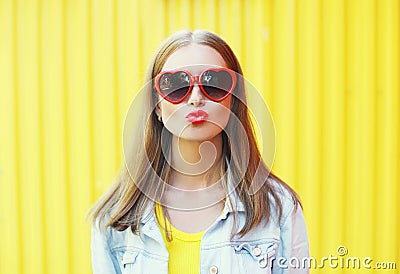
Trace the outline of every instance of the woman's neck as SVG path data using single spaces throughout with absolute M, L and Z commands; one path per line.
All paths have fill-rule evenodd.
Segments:
M 219 174 L 218 170 L 220 166 L 222 151 L 222 135 L 220 134 L 210 140 L 204 141 L 195 141 L 183 139 L 173 136 L 172 140 L 171 159 L 172 173 L 169 182 L 174 187 L 187 190 L 194 190 L 204 188 L 209 186 L 216 182 L 219 178 L 214 174 Z

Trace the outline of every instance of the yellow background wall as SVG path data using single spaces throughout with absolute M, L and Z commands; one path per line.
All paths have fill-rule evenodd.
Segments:
M 303 201 L 312 255 L 318 259 L 324 256 L 337 255 L 336 249 L 340 244 L 348 248 L 348 256 L 370 257 L 375 261 L 397 262 L 397 271 L 369 270 L 368 273 L 399 273 L 400 263 L 400 190 L 399 185 L 400 154 L 399 61 L 400 3 L 396 0 L 342 0 L 198 1 L 156 0 L 138 1 L 76 0 L 0 0 L 0 236 L 0 273 L 58 273 L 90 273 L 90 225 L 84 221 L 87 210 L 111 182 L 122 159 L 121 141 L 124 118 L 132 99 L 141 86 L 147 64 L 160 42 L 171 33 L 182 28 L 211 30 L 222 36 L 236 52 L 244 69 L 245 77 L 261 90 L 273 114 L 277 135 L 277 152 L 274 171 L 298 191 Z M 325 267 L 312 273 L 363 273 L 367 270 L 332 269 Z

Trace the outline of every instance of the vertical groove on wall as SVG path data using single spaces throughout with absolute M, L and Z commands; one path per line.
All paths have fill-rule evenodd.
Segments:
M 275 85 L 274 80 L 274 70 L 272 69 L 274 66 L 274 59 L 272 53 L 274 49 L 272 39 L 274 36 L 274 24 L 273 15 L 274 7 L 272 3 L 268 2 L 261 14 L 266 13 L 266 16 L 260 15 L 262 16 L 263 28 L 266 32 L 264 34 L 266 35 L 264 45 L 266 45 L 266 52 L 263 59 L 264 66 L 267 67 L 267 81 L 264 81 L 264 87 L 267 92 L 267 104 L 271 112 L 275 111 L 274 110 L 274 102 L 275 100 L 273 94 L 273 90 Z M 275 162 L 275 155 L 274 160 Z
M 214 30 L 216 33 L 220 33 L 220 15 L 219 17 L 220 12 L 219 5 L 220 1 L 216 0 L 214 1 L 213 2 L 214 6 L 213 7 L 214 16 L 216 19 L 215 18 Z
M 388 9 L 392 12 L 393 17 L 389 17 L 395 22 L 393 22 L 390 35 L 392 38 L 390 47 L 394 56 L 390 55 L 393 59 L 393 63 L 389 71 L 391 72 L 390 85 L 391 89 L 387 92 L 392 95 L 388 101 L 391 107 L 390 108 L 393 112 L 390 117 L 393 125 L 395 125 L 393 134 L 390 139 L 390 147 L 392 151 L 393 158 L 390 162 L 389 166 L 392 173 L 391 182 L 394 188 L 397 189 L 392 197 L 397 197 L 395 201 L 398 205 L 393 207 L 395 215 L 393 219 L 397 220 L 393 223 L 398 232 L 400 225 L 400 207 L 399 202 L 400 192 L 400 188 L 398 184 L 400 180 L 400 171 L 398 167 L 400 163 L 400 115 L 399 111 L 400 107 L 400 81 L 398 76 L 400 73 L 400 30 L 399 31 L 400 23 L 400 5 L 399 1 L 395 1 Z M 395 233 L 394 243 L 400 243 L 400 237 L 399 233 Z M 400 249 L 397 244 L 396 250 L 397 252 L 394 258 L 400 259 Z M 400 267 L 398 262 L 398 268 Z
M 375 161 L 373 182 L 379 181 L 379 173 L 383 179 L 386 177 L 386 169 L 380 165 L 381 152 L 385 153 L 385 146 L 381 147 L 382 151 L 378 149 L 381 140 L 379 132 L 382 130 L 382 126 L 377 121 L 384 116 L 385 111 L 382 111 L 381 104 L 385 99 L 385 92 L 381 86 L 382 82 L 381 71 L 385 71 L 384 64 L 380 60 L 385 60 L 384 56 L 381 56 L 381 46 L 386 43 L 384 34 L 380 33 L 381 27 L 380 23 L 382 10 L 380 8 L 376 0 L 374 3 L 374 31 L 375 37 L 374 41 L 375 45 L 374 57 L 376 79 L 374 89 L 376 110 L 374 124 L 374 140 L 375 142 L 373 147 L 375 156 Z M 372 219 L 375 226 L 373 232 L 373 236 L 374 240 L 371 242 L 372 248 L 374 251 L 374 257 L 378 257 L 381 252 L 380 247 L 376 240 L 380 236 L 376 234 L 378 229 L 377 225 L 380 221 L 381 217 L 385 218 L 384 214 L 378 214 L 381 209 L 384 208 L 380 197 L 385 191 L 385 186 L 379 187 L 374 183 L 373 186 L 373 192 L 375 196 L 374 200 L 377 205 L 373 209 Z M 385 126 L 384 122 L 383 126 Z
M 377 158 L 378 154 L 377 151 L 378 143 L 377 141 L 378 133 L 377 129 L 379 128 L 377 120 L 378 118 L 379 105 L 378 88 L 378 73 L 377 69 L 379 65 L 377 61 L 378 45 L 377 18 L 378 11 L 377 2 L 376 0 L 372 0 L 372 9 L 371 13 L 372 19 L 372 26 L 373 30 L 371 39 L 372 47 L 372 61 L 371 75 L 373 76 L 372 97 L 371 104 L 373 107 L 373 123 L 371 128 L 370 126 L 370 132 L 372 136 L 371 146 L 372 154 L 372 159 L 370 164 L 371 172 L 370 182 L 371 186 L 370 192 L 368 197 L 372 215 L 372 217 L 370 221 L 371 225 L 371 232 L 369 236 L 370 238 L 374 233 L 377 228 L 377 206 L 374 206 L 377 200 L 376 196 L 377 190 L 377 184 L 374 182 L 377 182 L 377 169 L 381 165 L 377 162 Z M 379 255 L 377 252 L 377 248 L 375 244 L 375 241 L 371 241 L 371 255 L 376 259 Z M 372 200 L 375 203 L 371 203 Z
M 89 169 L 90 177 L 89 175 L 91 187 L 90 201 L 94 201 L 96 196 L 96 187 L 97 189 L 95 178 L 95 150 L 93 141 L 95 137 L 94 130 L 94 99 L 93 70 L 93 42 L 92 9 L 92 0 L 87 0 L 87 26 L 88 30 L 87 41 L 87 59 L 88 69 L 87 73 L 88 81 L 88 89 L 87 93 L 88 99 L 88 107 L 89 133 L 89 154 L 90 164 L 89 162 L 90 170 Z
M 298 6 L 297 1 L 292 0 L 287 2 L 290 2 L 290 9 L 288 13 L 287 13 L 292 20 L 293 25 L 289 27 L 291 27 L 293 38 L 292 36 L 293 45 L 291 45 L 293 48 L 293 83 L 293 91 L 294 103 L 293 105 L 294 109 L 292 118 L 294 122 L 294 130 L 293 128 L 294 136 L 291 138 L 294 138 L 293 165 L 293 178 L 297 179 L 299 178 L 300 170 L 299 161 L 300 161 L 299 138 L 295 138 L 295 136 L 300 136 L 299 117 L 298 113 L 299 109 L 299 77 L 298 73 L 299 61 L 299 55 L 298 51 L 299 37 L 298 33 L 299 31 L 299 25 Z M 297 187 L 302 183 L 300 182 L 294 181 L 292 185 L 296 191 L 300 191 Z M 277 139 L 279 135 L 277 131 Z
M 394 58 L 394 78 L 392 78 L 393 84 L 393 94 L 396 94 L 393 99 L 394 109 L 393 117 L 394 123 L 392 123 L 398 126 L 395 129 L 393 140 L 393 144 L 392 145 L 396 148 L 397 145 L 397 154 L 395 151 L 394 161 L 400 162 L 400 137 L 399 139 L 400 131 L 400 115 L 399 110 L 400 106 L 399 102 L 400 98 L 399 93 L 400 86 L 399 79 L 398 75 L 400 74 L 400 54 L 398 50 L 394 52 L 397 54 L 397 58 L 398 59 Z M 393 25 L 398 27 L 395 28 L 394 35 L 393 49 L 400 49 L 400 36 L 399 32 L 400 20 L 400 4 L 397 0 L 393 6 L 393 12 L 396 20 L 398 21 Z M 400 180 L 400 169 L 397 168 L 393 168 L 392 171 L 394 175 L 392 182 L 394 186 L 397 186 L 397 203 L 400 196 L 400 187 L 397 185 Z M 400 229 L 400 206 L 398 203 L 397 208 L 397 213 L 395 217 L 396 222 L 395 223 L 397 229 Z M 395 259 L 400 260 L 400 248 L 396 247 L 397 251 Z M 399 233 L 395 233 L 397 240 L 393 241 L 396 243 L 400 243 L 400 237 Z M 396 149 L 393 150 L 396 151 Z
M 342 125 L 343 132 L 346 132 L 349 127 L 348 115 L 350 106 L 349 105 L 348 98 L 349 88 L 348 84 L 349 66 L 348 62 L 349 54 L 349 32 L 348 28 L 349 24 L 349 14 L 347 0 L 343 0 L 344 18 L 345 23 L 344 24 L 344 52 L 343 56 L 344 58 L 343 63 L 344 65 L 343 70 L 343 74 L 345 86 L 343 91 L 344 95 L 344 104 L 343 127 Z M 343 134 L 343 149 L 344 153 L 343 164 L 343 175 L 341 179 L 348 178 L 350 174 L 348 153 L 349 147 L 347 140 L 347 134 Z M 349 187 L 347 183 L 343 189 L 343 197 L 342 201 L 343 207 L 343 219 L 347 220 L 348 214 L 349 204 L 348 200 L 350 196 L 348 193 Z M 349 234 L 346 223 L 344 220 L 341 225 L 342 226 L 343 244 L 349 239 Z
M 324 114 L 325 110 L 323 102 L 325 102 L 325 98 L 327 91 L 323 89 L 325 78 L 325 68 L 323 64 L 326 64 L 323 53 L 325 46 L 323 38 L 324 26 L 323 9 L 324 1 L 318 1 L 317 17 L 319 22 L 318 27 L 318 43 L 317 47 L 318 51 L 317 56 L 318 60 L 317 63 L 317 68 L 318 76 L 315 77 L 318 79 L 316 94 L 319 96 L 316 110 L 318 114 L 317 125 L 315 125 L 317 128 L 315 133 L 317 137 L 318 143 L 316 162 L 320 163 L 324 161 L 324 147 L 322 142 L 324 139 L 324 132 L 328 132 L 325 127 L 330 126 L 323 123 L 321 117 L 325 117 Z M 324 217 L 322 213 L 323 203 L 326 192 L 326 184 L 321 184 L 324 180 L 324 175 L 330 167 L 322 165 L 316 172 L 317 173 L 315 177 L 319 183 L 314 186 L 318 189 L 315 192 L 317 196 L 323 198 L 318 200 L 316 211 L 317 223 L 317 229 L 318 233 L 317 238 L 321 238 Z M 317 253 L 322 253 L 322 245 L 321 241 L 318 241 Z
M 72 231 L 71 197 L 70 184 L 71 180 L 70 171 L 71 171 L 70 166 L 71 161 L 70 154 L 70 130 L 69 107 L 69 98 L 68 93 L 69 89 L 68 78 L 68 64 L 69 66 L 68 56 L 67 41 L 68 37 L 67 32 L 68 28 L 67 24 L 68 24 L 67 18 L 68 0 L 63 0 L 62 3 L 62 39 L 62 64 L 63 66 L 62 71 L 63 75 L 62 78 L 63 84 L 62 97 L 63 101 L 62 104 L 62 116 L 64 128 L 63 136 L 64 140 L 64 144 L 65 170 L 64 176 L 66 184 L 65 185 L 65 203 L 66 221 L 67 231 Z M 66 238 L 67 246 L 65 247 L 67 251 L 66 253 L 69 258 L 66 258 L 68 270 L 67 273 L 71 273 L 70 269 L 73 269 L 73 264 L 72 241 L 72 235 L 69 233 L 67 233 Z
M 164 18 L 163 22 L 164 22 L 161 27 L 163 28 L 163 33 L 164 37 L 167 37 L 169 32 L 169 20 L 168 16 L 169 12 L 169 6 L 167 2 L 165 1 L 161 1 L 161 11 L 163 14 L 163 18 Z
M 13 32 L 12 30 L 13 40 L 13 73 L 14 113 L 14 118 L 16 123 L 14 135 L 15 137 L 15 176 L 15 181 L 16 203 L 15 205 L 17 214 L 17 222 L 16 226 L 17 230 L 17 238 L 18 254 L 16 254 L 19 262 L 23 262 L 24 256 L 23 258 L 24 242 L 23 231 L 24 227 L 23 218 L 22 201 L 21 197 L 22 189 L 21 171 L 22 171 L 21 165 L 21 161 L 23 158 L 21 151 L 21 140 L 20 125 L 21 121 L 19 113 L 20 113 L 19 102 L 19 87 L 18 66 L 19 62 L 18 53 L 18 26 L 19 22 L 18 9 L 18 1 L 12 1 L 13 23 L 12 21 Z M 25 273 L 25 267 L 23 263 L 19 263 L 17 266 L 16 272 L 20 274 Z
M 120 113 L 119 104 L 119 66 L 118 59 L 119 61 L 118 46 L 119 41 L 118 32 L 118 1 L 113 1 L 112 9 L 113 9 L 112 15 L 113 25 L 112 33 L 113 45 L 113 74 L 114 88 L 113 92 L 114 110 L 114 130 L 115 136 L 120 135 L 121 130 L 121 126 L 119 114 Z M 114 138 L 116 142 L 114 147 L 117 148 L 114 153 L 114 163 L 113 167 L 116 171 L 119 166 L 121 164 L 119 163 L 121 151 L 120 146 L 121 148 L 121 141 L 120 143 L 121 138 Z
M 195 13 L 198 12 L 194 9 L 194 5 L 193 0 L 189 0 L 191 1 L 188 1 L 188 12 L 189 20 L 188 25 L 189 23 L 189 29 L 192 30 L 193 30 L 194 26 L 194 20 L 195 22 L 194 18 L 196 17 Z
M 343 146 L 342 150 L 345 157 L 341 160 L 341 164 L 340 166 L 342 171 L 342 176 L 338 177 L 338 180 L 344 180 L 344 178 L 348 178 L 349 171 L 348 168 L 348 160 L 346 156 L 348 147 L 347 148 L 346 136 L 345 132 L 348 127 L 347 121 L 348 109 L 348 103 L 347 99 L 348 85 L 347 87 L 348 79 L 348 63 L 346 62 L 348 55 L 348 28 L 347 30 L 348 22 L 348 11 L 346 3 L 346 0 L 342 0 L 343 16 L 343 46 L 343 70 L 342 74 L 344 83 L 343 90 L 339 91 L 343 93 L 343 105 L 344 105 L 343 109 L 344 113 L 343 112 L 342 129 L 342 140 Z M 343 183 L 342 194 L 343 199 L 339 202 L 341 202 L 342 210 L 341 215 L 345 218 L 347 217 L 346 210 L 348 207 L 347 201 L 348 197 L 347 192 L 347 185 Z M 341 234 L 344 243 L 348 237 L 346 226 L 345 222 L 341 222 Z M 338 172 L 340 176 L 340 171 L 338 171 Z
M 239 23 L 240 29 L 235 34 L 242 38 L 238 41 L 240 41 L 240 49 L 239 56 L 241 56 L 241 65 L 244 71 L 244 75 L 246 78 L 246 71 L 247 73 L 246 65 L 248 60 L 246 58 L 246 48 L 245 33 L 244 28 L 245 30 L 245 21 L 243 17 L 245 12 L 240 12 L 240 16 Z M 244 5 L 243 1 L 239 1 L 239 10 L 241 11 L 244 9 Z M 217 34 L 218 32 L 218 28 L 216 28 Z
M 140 18 L 137 21 L 138 26 L 137 29 L 138 30 L 137 37 L 138 52 L 137 55 L 138 61 L 137 63 L 140 67 L 140 76 L 144 77 L 144 70 L 145 72 L 144 62 L 145 58 L 144 57 L 144 45 L 143 43 L 145 42 L 143 38 L 144 38 L 143 31 L 143 24 L 142 19 L 140 15 L 142 8 L 141 2 L 142 1 L 138 0 L 134 2 L 136 2 L 137 11 L 136 12 L 137 18 Z
M 47 229 L 46 206 L 46 202 L 45 195 L 46 197 L 45 166 L 46 161 L 45 154 L 44 131 L 44 112 L 43 95 L 44 97 L 43 88 L 43 75 L 42 38 L 42 5 L 41 0 L 37 0 L 37 55 L 38 63 L 37 61 L 38 87 L 38 126 L 39 154 L 38 156 L 39 160 L 39 174 L 40 212 L 42 228 L 40 236 L 42 240 L 41 245 L 43 249 L 42 263 L 43 269 L 43 273 L 46 274 L 48 273 L 48 267 L 47 261 L 48 257 L 47 240 Z

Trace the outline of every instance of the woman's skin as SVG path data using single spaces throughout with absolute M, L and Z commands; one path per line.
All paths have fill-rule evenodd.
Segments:
M 221 155 L 222 147 L 222 137 L 221 133 L 229 120 L 231 96 L 220 102 L 211 101 L 201 91 L 196 82 L 188 97 L 182 103 L 174 104 L 162 99 L 156 109 L 157 115 L 161 115 L 163 124 L 173 135 L 171 147 L 171 156 L 172 174 L 168 182 L 172 187 L 165 191 L 163 199 L 167 206 L 178 199 L 180 205 L 187 205 L 187 208 L 195 208 L 198 201 L 211 193 L 207 194 L 207 190 L 199 191 L 215 183 L 219 178 L 213 175 L 219 173 L 214 171 L 218 168 L 218 164 L 222 159 Z M 211 67 L 227 67 L 221 55 L 214 49 L 205 45 L 191 44 L 176 50 L 167 60 L 161 71 L 174 70 L 183 67 L 193 75 L 198 75 L 205 69 Z M 168 208 L 168 216 L 171 223 L 176 228 L 185 232 L 192 233 L 203 231 L 209 227 L 221 213 L 224 204 L 223 200 L 202 209 L 192 210 L 180 210 Z M 209 116 L 205 122 L 198 124 L 193 124 L 185 117 L 189 113 L 198 109 L 206 111 Z M 224 197 L 222 188 L 213 187 L 212 196 L 217 197 L 216 192 L 220 192 L 220 197 Z

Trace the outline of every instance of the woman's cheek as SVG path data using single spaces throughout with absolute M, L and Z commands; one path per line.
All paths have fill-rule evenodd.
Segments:
M 171 104 L 166 102 L 167 103 L 165 103 L 161 105 L 162 111 L 162 123 L 163 121 L 165 127 L 173 134 L 177 136 L 180 136 L 187 125 L 185 116 L 183 110 L 182 106 L 176 105 Z
M 220 126 L 221 130 L 225 129 L 225 128 L 227 124 L 231 113 L 230 106 L 230 98 L 228 98 L 223 101 L 224 102 L 218 103 L 213 102 L 212 108 L 213 107 L 212 113 L 209 117 L 211 122 L 215 123 L 219 128 Z

